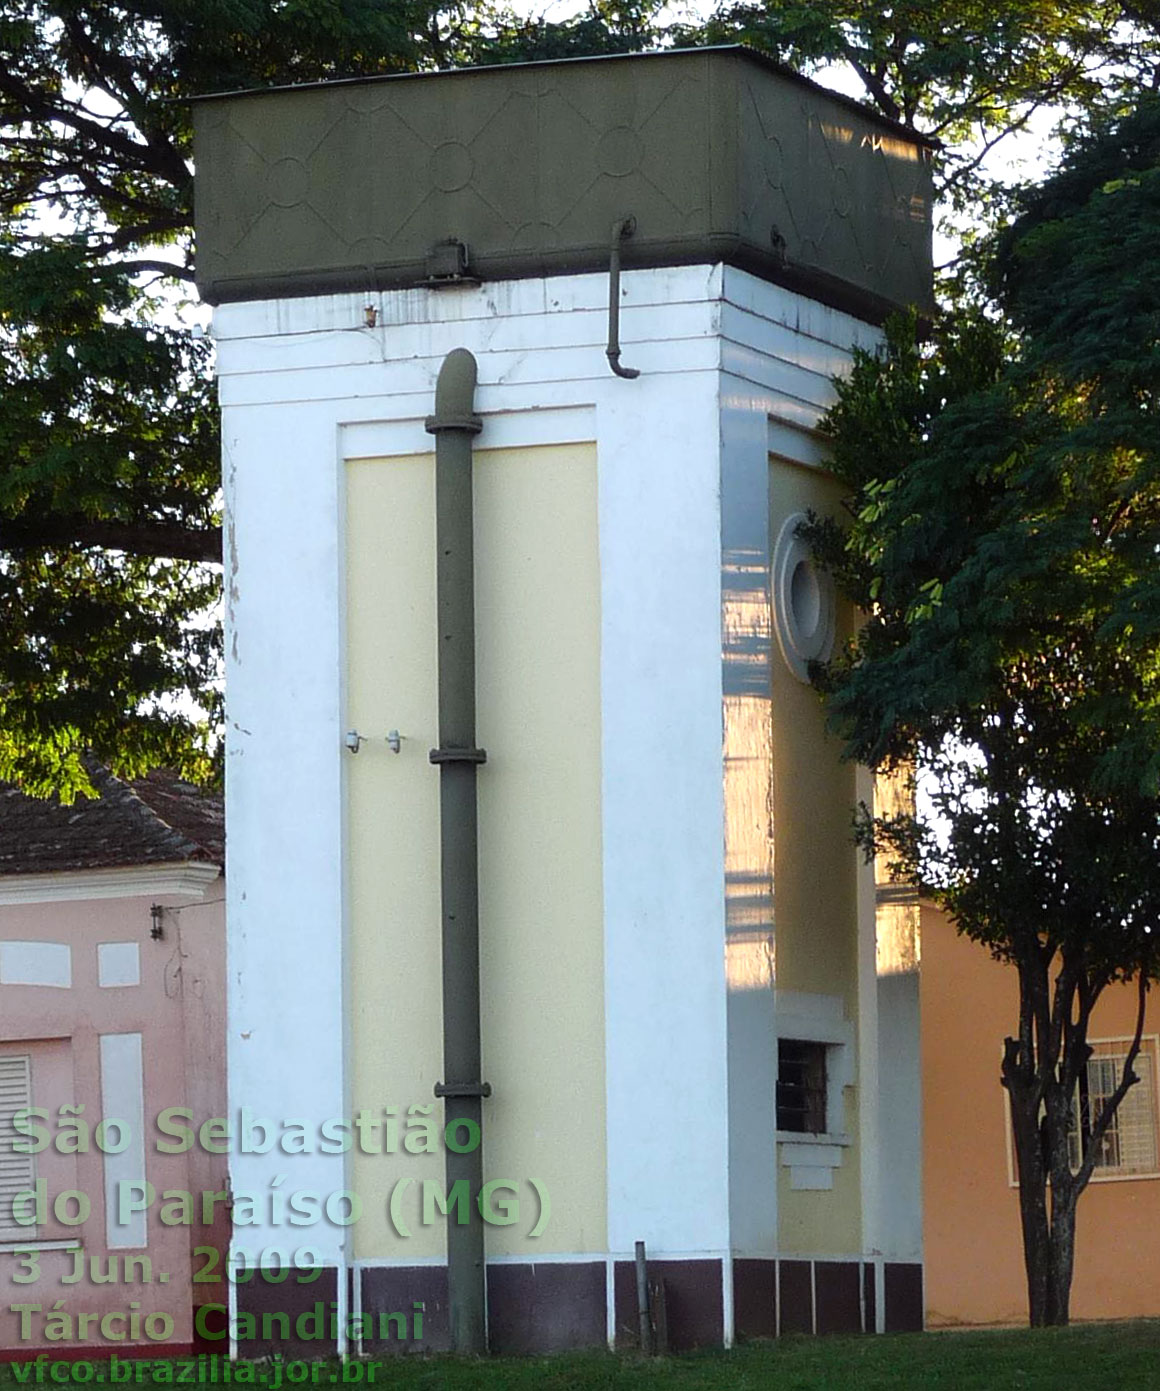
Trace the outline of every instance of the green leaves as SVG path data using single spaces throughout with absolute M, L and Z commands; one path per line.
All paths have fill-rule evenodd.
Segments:
M 220 701 L 217 574 L 204 563 L 220 556 L 216 415 L 207 372 L 207 350 L 186 333 L 149 321 L 150 302 L 113 267 L 90 267 L 84 245 L 75 239 L 0 249 L 0 632 L 0 775 L 39 791 L 88 788 L 82 757 L 86 748 L 126 774 L 162 761 L 203 778 L 212 774 L 213 729 Z
M 209 619 L 217 599 L 217 578 L 199 566 L 165 564 L 103 551 L 61 550 L 49 560 L 31 549 L 0 564 L 0 629 L 5 633 L 4 687 L 0 692 L 0 777 L 21 779 L 33 792 L 48 793 L 62 777 L 69 790 L 88 787 L 81 757 L 87 748 L 128 776 L 164 762 L 201 781 L 212 775 L 211 721 L 220 715 L 217 679 L 220 633 Z M 183 690 L 200 701 L 208 716 L 201 725 L 173 707 L 173 692 Z M 200 628 L 187 623 L 190 611 L 208 615 Z
M 114 267 L 92 267 L 81 244 L 56 240 L 17 251 L 0 243 L 0 405 L 0 514 L 15 519 L 24 509 L 43 514 L 64 510 L 88 516 L 145 523 L 154 520 L 205 530 L 216 528 L 217 436 L 208 377 L 208 347 L 185 331 L 164 327 L 150 316 L 155 306 Z
M 962 930 L 1014 961 L 1065 959 L 1097 988 L 1120 975 L 1160 972 L 1160 438 L 1156 433 L 1160 379 L 1160 103 L 1150 96 L 1130 117 L 1075 145 L 1060 173 L 1023 197 L 1021 218 L 987 247 L 993 302 L 975 313 L 944 318 L 920 346 L 913 321 L 890 324 L 880 355 L 860 354 L 830 417 L 836 468 L 851 486 L 853 523 L 841 538 L 841 554 L 818 550 L 867 613 L 857 637 L 823 678 L 830 717 L 851 755 L 876 767 L 917 766 L 930 776 L 925 810 L 865 827 L 908 877 L 949 910 Z
M 972 0 L 884 6 L 854 0 L 723 2 L 707 22 L 679 30 L 681 43 L 745 42 L 809 73 L 836 64 L 856 83 L 861 96 L 883 114 L 939 139 L 944 145 L 937 166 L 945 212 L 955 213 L 976 224 L 1000 209 L 1005 201 L 1001 187 L 983 171 L 985 153 L 1012 132 L 1026 128 L 1040 112 L 1098 111 L 1146 87 L 1160 57 L 1160 35 L 1138 15 L 1129 23 L 1122 4 L 1088 0 L 1010 0 L 1006 3 L 976 3 Z
M 39 792 L 87 787 L 81 752 L 88 747 L 116 771 L 131 774 L 160 761 L 201 776 L 212 774 L 220 710 L 219 445 L 210 345 L 173 326 L 193 274 L 190 96 L 213 91 L 522 58 L 642 47 L 652 3 L 594 3 L 587 15 L 560 25 L 518 20 L 485 6 L 363 0 L 0 0 L 0 411 L 0 775 Z

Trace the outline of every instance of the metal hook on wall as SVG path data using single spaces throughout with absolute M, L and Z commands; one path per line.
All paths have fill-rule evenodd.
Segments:
M 630 379 L 639 377 L 640 371 L 620 365 L 619 325 L 620 295 L 620 251 L 622 238 L 633 235 L 636 227 L 635 218 L 630 216 L 616 222 L 612 225 L 609 273 L 609 311 L 607 356 L 611 370 L 620 377 Z
M 362 742 L 368 742 L 368 737 L 354 729 L 347 731 L 344 737 L 344 745 L 351 753 L 358 753 Z M 400 752 L 402 737 L 398 730 L 392 729 L 385 737 L 385 741 L 392 752 L 396 754 Z

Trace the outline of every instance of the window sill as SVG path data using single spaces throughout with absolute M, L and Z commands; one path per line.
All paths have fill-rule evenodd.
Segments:
M 845 1134 L 776 1131 L 776 1138 L 781 1150 L 780 1157 L 781 1165 L 790 1170 L 790 1186 L 792 1190 L 809 1191 L 827 1191 L 833 1189 L 833 1171 L 841 1167 L 843 1150 L 851 1145 L 851 1138 Z
M 79 1239 L 46 1240 L 40 1241 L 34 1237 L 19 1241 L 5 1240 L 0 1242 L 0 1254 L 13 1254 L 32 1250 L 38 1252 L 61 1250 L 72 1250 L 80 1248 L 82 1243 Z
M 848 1147 L 852 1145 L 852 1139 L 849 1135 L 842 1133 L 808 1132 L 788 1131 L 778 1130 L 775 1137 L 778 1143 Z

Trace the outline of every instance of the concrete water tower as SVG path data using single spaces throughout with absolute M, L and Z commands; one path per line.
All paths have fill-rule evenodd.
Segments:
M 209 98 L 196 106 L 198 268 L 219 351 L 227 515 L 230 1100 L 283 1138 L 234 1144 L 235 1249 L 274 1268 L 278 1249 L 323 1272 L 310 1282 L 256 1278 L 231 1287 L 239 1350 L 475 1346 L 519 1350 L 631 1343 L 638 1335 L 636 1242 L 674 1347 L 794 1330 L 913 1328 L 921 1323 L 916 989 L 876 970 L 874 881 L 849 840 L 849 809 L 869 785 L 828 740 L 806 670 L 851 624 L 795 532 L 802 513 L 841 507 L 818 423 L 854 345 L 874 345 L 890 308 L 931 302 L 929 149 L 911 133 L 748 52 L 727 48 L 395 77 Z

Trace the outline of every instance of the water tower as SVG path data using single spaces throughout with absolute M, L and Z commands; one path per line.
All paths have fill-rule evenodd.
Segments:
M 643 1242 L 651 1315 L 674 1348 L 777 1333 L 921 1326 L 916 988 L 877 969 L 874 881 L 850 843 L 850 810 L 869 780 L 839 757 L 805 673 L 851 626 L 797 532 L 806 512 L 841 513 L 819 421 L 855 345 L 873 346 L 892 307 L 930 305 L 931 151 L 910 132 L 743 49 L 723 48 L 383 78 L 209 98 L 196 106 L 198 270 L 218 345 L 227 509 L 230 1108 L 275 1127 L 234 1138 L 235 1251 L 268 1268 L 229 1289 L 239 1352 L 482 1346 L 505 1351 L 630 1344 L 640 1335 L 636 1251 Z M 278 1251 L 322 1272 L 315 1280 L 278 1279 Z

